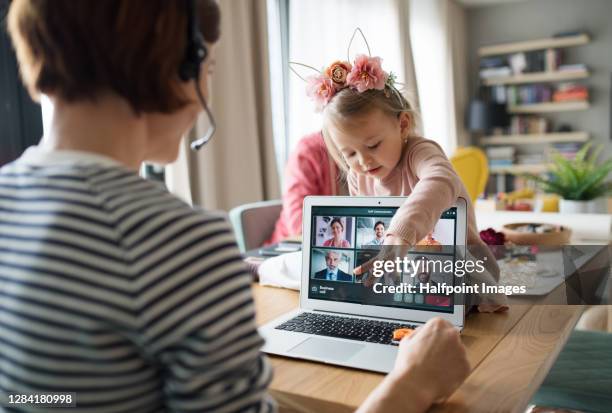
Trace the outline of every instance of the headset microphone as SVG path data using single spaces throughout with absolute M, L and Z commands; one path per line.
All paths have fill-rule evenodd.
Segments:
M 179 75 L 182 81 L 194 81 L 196 92 L 199 100 L 208 117 L 210 125 L 206 134 L 202 137 L 192 142 L 190 146 L 194 150 L 198 150 L 210 141 L 216 129 L 216 124 L 214 119 L 202 94 L 200 84 L 200 72 L 201 66 L 208 55 L 208 50 L 205 44 L 203 36 L 198 27 L 196 4 L 196 0 L 186 0 L 187 15 L 188 19 L 187 30 L 187 45 L 184 59 L 179 68 Z

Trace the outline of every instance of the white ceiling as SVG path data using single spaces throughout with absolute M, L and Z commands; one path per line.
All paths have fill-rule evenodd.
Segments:
M 466 7 L 479 7 L 484 6 L 497 5 L 507 3 L 513 3 L 529 1 L 530 0 L 457 0 L 459 4 L 460 4 Z

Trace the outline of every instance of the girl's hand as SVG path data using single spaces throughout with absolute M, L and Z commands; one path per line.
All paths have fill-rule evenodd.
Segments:
M 373 258 L 367 261 L 353 270 L 353 273 L 358 276 L 362 275 L 373 269 L 375 261 L 395 261 L 397 257 L 403 258 L 407 253 L 412 245 L 409 242 L 402 238 L 391 234 L 387 234 L 382 247 L 378 254 Z

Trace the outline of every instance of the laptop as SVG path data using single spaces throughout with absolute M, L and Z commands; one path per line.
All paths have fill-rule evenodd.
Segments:
M 434 317 L 440 316 L 461 330 L 464 325 L 464 308 L 460 294 L 423 294 L 415 287 L 425 279 L 435 285 L 456 283 L 454 275 L 435 271 L 423 275 L 422 267 L 409 266 L 381 275 L 383 271 L 376 267 L 359 277 L 353 274 L 353 268 L 377 256 L 380 250 L 380 231 L 386 229 L 397 210 L 406 201 L 405 197 L 318 197 L 306 197 L 304 201 L 302 263 L 299 308 L 260 327 L 259 331 L 266 341 L 262 351 L 271 354 L 385 373 L 392 371 L 398 348 L 391 335 L 398 328 L 416 328 Z M 461 246 L 465 247 L 467 227 L 467 207 L 465 199 L 459 198 L 456 203 L 442 214 L 432 233 L 428 235 L 426 252 L 418 248 L 407 253 L 406 258 L 413 262 L 432 262 L 459 259 Z M 403 292 L 398 285 L 406 287 Z

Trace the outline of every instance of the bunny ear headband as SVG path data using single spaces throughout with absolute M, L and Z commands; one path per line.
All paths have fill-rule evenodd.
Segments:
M 360 28 L 356 28 L 350 40 L 347 50 L 347 61 L 337 60 L 322 71 L 308 65 L 296 62 L 289 62 L 290 68 L 299 78 L 306 82 L 306 94 L 315 102 L 317 112 L 321 111 L 326 106 L 336 93 L 345 88 L 351 88 L 360 93 L 371 89 L 384 90 L 387 86 L 389 91 L 399 94 L 395 86 L 397 84 L 395 74 L 385 72 L 380 65 L 382 60 L 379 56 L 371 57 L 370 48 L 364 35 Z M 368 55 L 358 54 L 355 58 L 352 65 L 349 61 L 350 48 L 358 32 L 361 36 L 368 51 Z M 316 74 L 304 77 L 298 73 L 295 66 L 303 67 L 316 72 Z M 385 95 L 389 97 L 390 93 L 386 91 Z

